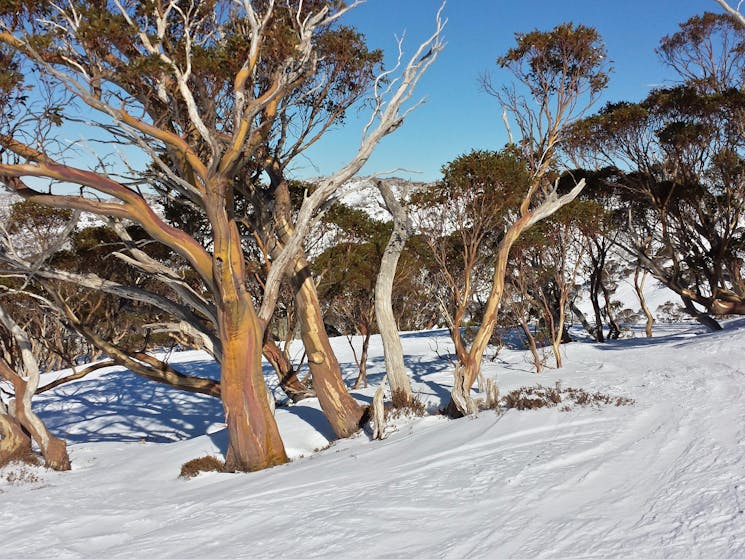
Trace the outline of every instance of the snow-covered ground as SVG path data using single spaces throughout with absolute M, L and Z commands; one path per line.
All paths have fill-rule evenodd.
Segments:
M 634 405 L 480 413 L 477 417 L 452 420 L 436 415 L 401 422 L 385 441 L 371 441 L 366 433 L 329 445 L 330 431 L 314 400 L 276 411 L 292 463 L 253 474 L 206 473 L 189 480 L 177 478 L 182 462 L 207 454 L 220 456 L 225 444 L 219 401 L 145 382 L 115 367 L 38 397 L 37 407 L 53 431 L 69 440 L 73 470 L 64 474 L 18 465 L 0 470 L 0 557 L 110 558 L 413 557 L 557 558 L 662 557 L 745 558 L 745 320 L 729 322 L 722 333 L 705 333 L 697 325 L 660 325 L 653 340 L 639 337 L 600 344 L 577 342 L 566 345 L 566 368 L 534 375 L 523 352 L 504 350 L 484 367 L 503 392 L 528 384 L 573 386 L 635 399 Z M 446 398 L 451 381 L 448 338 L 443 331 L 403 334 L 407 362 L 417 390 L 434 410 Z M 383 372 L 382 350 L 377 337 L 371 347 L 371 387 L 355 394 L 368 403 Z M 203 353 L 186 352 L 173 357 L 186 370 L 216 370 Z M 355 374 L 351 353 L 344 338 L 334 340 L 349 379 Z M 26 472 L 40 479 L 20 484 L 7 481 Z

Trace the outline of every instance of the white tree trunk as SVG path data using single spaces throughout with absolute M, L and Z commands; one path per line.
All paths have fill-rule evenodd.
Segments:
M 405 211 L 393 193 L 390 187 L 382 181 L 377 181 L 377 186 L 382 195 L 386 205 L 393 217 L 394 226 L 393 231 L 382 257 L 374 294 L 376 318 L 383 345 L 386 369 L 394 405 L 403 405 L 411 401 L 413 396 L 410 381 L 404 365 L 402 346 L 392 307 L 392 289 L 398 261 L 410 234 L 411 226 Z

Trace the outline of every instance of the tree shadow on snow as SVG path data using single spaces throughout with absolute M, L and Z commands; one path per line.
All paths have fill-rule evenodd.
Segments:
M 208 427 L 224 420 L 221 400 L 206 395 L 189 393 L 139 377 L 126 370 L 116 370 L 102 374 L 94 379 L 86 379 L 61 386 L 36 398 L 34 408 L 55 434 L 71 442 L 136 441 L 168 442 L 186 439 L 205 434 Z M 186 371 L 185 367 L 179 366 L 180 370 Z

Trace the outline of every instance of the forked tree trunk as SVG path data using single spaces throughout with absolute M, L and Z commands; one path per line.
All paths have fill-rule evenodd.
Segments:
M 505 275 L 511 248 L 520 235 L 529 225 L 530 213 L 519 218 L 507 231 L 498 248 L 492 287 L 488 297 L 482 321 L 466 357 L 466 363 L 462 365 L 461 372 L 457 374 L 453 394 L 465 398 L 466 406 L 456 398 L 451 398 L 451 403 L 448 407 L 452 415 L 453 408 L 457 409 L 461 415 L 473 414 L 472 407 L 468 402 L 470 398 L 470 391 L 480 372 L 483 355 L 495 326 L 505 286 Z
M 413 396 L 410 380 L 405 368 L 401 341 L 392 306 L 392 292 L 395 275 L 399 259 L 410 234 L 411 228 L 408 217 L 389 186 L 382 181 L 378 181 L 377 186 L 394 221 L 393 231 L 384 251 L 381 261 L 375 287 L 375 314 L 382 342 L 387 375 L 394 401 L 403 405 L 411 401 Z
M 599 269 L 596 264 L 590 276 L 590 298 L 594 313 L 595 322 L 595 326 L 593 329 L 596 341 L 601 342 L 605 342 L 604 329 L 601 307 L 600 306 L 599 299 L 601 288 L 601 279 L 602 269 Z
M 354 389 L 359 388 L 361 383 L 364 388 L 368 388 L 367 373 L 367 362 L 368 358 L 370 341 L 372 333 L 368 320 L 362 320 L 359 326 L 359 329 L 363 338 L 361 351 L 358 363 L 358 367 L 359 371 L 358 376 L 353 386 Z M 351 346 L 353 345 L 350 337 L 349 341 Z M 356 353 L 352 346 L 352 350 L 355 354 L 356 359 Z
M 585 183 L 583 178 L 570 192 L 558 198 L 553 196 L 535 209 L 528 211 L 527 200 L 524 200 L 521 208 L 523 212 L 519 219 L 511 225 L 500 242 L 498 247 L 491 289 L 486 304 L 483 319 L 468 353 L 467 361 L 463 367 L 462 380 L 462 385 L 459 389 L 466 397 L 470 399 L 470 390 L 480 373 L 483 356 L 496 324 L 498 313 L 505 287 L 505 277 L 511 248 L 522 233 L 536 223 L 551 215 L 563 206 L 574 200 L 584 187 Z M 464 408 L 452 399 L 447 409 L 452 413 L 453 409 L 457 409 L 460 414 L 470 414 L 471 405 Z
M 23 378 L 15 372 L 5 360 L 0 360 L 0 377 L 11 383 L 13 387 L 15 396 L 14 405 L 10 410 L 13 420 L 38 444 L 47 467 L 60 471 L 70 470 L 70 462 L 65 442 L 51 434 L 44 423 L 32 410 L 31 405 L 32 397 L 38 384 L 38 378 L 31 372 L 28 379 Z M 17 430 L 12 431 L 17 436 Z

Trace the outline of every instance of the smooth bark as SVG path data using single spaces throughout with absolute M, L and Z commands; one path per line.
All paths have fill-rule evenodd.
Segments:
M 377 186 L 382 195 L 387 208 L 393 217 L 393 230 L 383 254 L 375 286 L 375 314 L 383 346 L 387 377 L 395 400 L 408 403 L 413 397 L 410 380 L 405 368 L 401 341 L 392 306 L 392 294 L 394 279 L 400 256 L 411 233 L 412 227 L 406 212 L 396 198 L 389 185 L 382 181 L 378 181 Z

